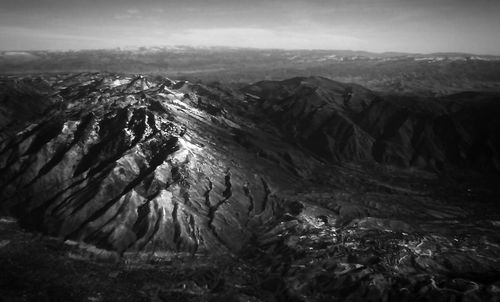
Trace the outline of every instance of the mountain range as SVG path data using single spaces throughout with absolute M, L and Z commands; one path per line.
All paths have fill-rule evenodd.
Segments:
M 246 85 L 194 82 L 157 75 L 87 72 L 79 73 L 46 73 L 27 76 L 5 75 L 0 80 L 0 204 L 2 214 L 16 217 L 23 228 L 58 238 L 64 242 L 91 245 L 125 259 L 164 259 L 173 254 L 189 257 L 228 257 L 238 263 L 239 280 L 232 269 L 224 269 L 215 285 L 196 285 L 188 292 L 161 289 L 166 301 L 174 297 L 202 302 L 204 298 L 258 301 L 325 301 L 331 299 L 361 301 L 460 299 L 467 300 L 498 299 L 499 256 L 498 175 L 500 168 L 500 94 L 494 91 L 468 92 L 434 96 L 413 94 L 380 93 L 353 83 L 343 83 L 319 76 L 260 81 Z

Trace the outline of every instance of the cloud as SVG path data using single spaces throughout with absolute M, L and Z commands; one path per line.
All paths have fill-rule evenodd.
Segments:
M 70 49 L 93 48 L 108 47 L 121 42 L 105 37 L 101 37 L 86 35 L 82 32 L 72 34 L 64 32 L 56 32 L 52 30 L 35 28 L 27 28 L 15 26 L 0 26 L 0 41 L 2 41 L 0 48 L 4 50 L 21 49 L 25 50 L 40 49 Z
M 151 10 L 155 13 L 163 14 L 165 11 L 163 8 L 154 8 Z
M 141 10 L 137 9 L 126 9 L 124 13 L 116 14 L 112 17 L 117 20 L 135 19 L 139 19 L 143 17 L 141 13 Z
M 127 9 L 126 12 L 131 15 L 136 15 L 140 13 L 140 10 L 138 9 Z
M 168 44 L 189 45 L 201 45 L 212 46 L 217 45 L 224 46 L 265 48 L 306 49 L 356 48 L 361 44 L 361 40 L 353 36 L 348 36 L 316 31 L 294 31 L 275 30 L 259 28 L 212 28 L 208 29 L 189 29 L 172 34 L 168 38 Z
M 5 35 L 21 37 L 35 38 L 44 39 L 44 38 L 57 39 L 66 40 L 64 39 L 82 40 L 93 41 L 100 40 L 99 38 L 92 36 L 78 35 L 76 34 L 60 33 L 49 30 L 42 29 L 28 28 L 21 27 L 15 26 L 0 26 L 0 35 Z
M 113 16 L 114 19 L 119 20 L 124 20 L 133 18 L 133 16 L 128 14 L 117 14 Z

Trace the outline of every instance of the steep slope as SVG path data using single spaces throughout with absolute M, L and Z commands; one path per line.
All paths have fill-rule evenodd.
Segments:
M 0 150 L 0 184 L 2 207 L 20 218 L 23 225 L 69 239 L 81 240 L 122 253 L 140 251 L 179 251 L 192 252 L 238 250 L 249 236 L 249 228 L 272 217 L 274 204 L 272 193 L 275 186 L 294 183 L 298 170 L 286 160 L 272 161 L 249 151 L 237 142 L 256 135 L 223 116 L 208 113 L 193 106 L 208 96 L 189 95 L 171 88 L 178 84 L 167 79 L 147 79 L 143 77 L 121 77 L 86 74 L 75 77 L 62 77 L 50 84 L 57 99 L 62 99 L 63 106 L 51 112 L 50 117 L 28 127 L 14 136 L 2 142 Z M 277 138 L 266 137 L 260 145 L 255 138 L 252 147 L 270 154 L 289 154 L 287 145 L 275 142 Z
M 496 117 L 500 114 L 500 94 L 475 92 L 465 93 L 439 98 L 420 98 L 415 96 L 377 95 L 370 91 L 354 84 L 342 84 L 325 78 L 312 77 L 308 78 L 298 78 L 282 81 L 269 81 L 259 82 L 242 89 L 253 100 L 256 107 L 267 116 L 270 121 L 282 129 L 287 135 L 290 141 L 297 142 L 302 146 L 328 162 L 368 162 L 374 160 L 381 163 L 408 167 L 412 166 L 434 170 L 441 170 L 445 168 L 462 168 L 486 170 L 500 170 L 499 162 L 500 125 Z
M 295 78 L 279 82 L 266 81 L 257 83 L 242 90 L 261 99 L 258 110 L 263 112 L 286 133 L 291 141 L 295 141 L 312 151 L 317 155 L 329 161 L 335 162 L 348 161 L 371 161 L 371 147 L 374 140 L 353 121 L 353 117 L 373 102 L 377 98 L 374 94 L 360 86 L 343 84 L 319 77 L 310 78 Z
M 414 166 L 438 170 L 460 168 L 500 171 L 498 163 L 499 139 L 497 134 L 500 129 L 500 124 L 497 117 L 500 112 L 499 102 L 500 94 L 480 93 L 475 92 L 449 96 L 439 99 L 420 99 L 413 97 L 387 97 L 383 100 L 374 103 L 358 117 L 359 125 L 369 133 L 375 140 L 372 150 L 375 159 L 380 162 L 387 163 L 395 163 L 405 167 Z
M 6 138 L 21 129 L 26 122 L 30 122 L 47 113 L 52 109 L 60 104 L 60 100 L 53 97 L 54 92 L 48 82 L 41 78 L 26 78 L 22 79 L 12 78 L 0 78 L 0 139 Z

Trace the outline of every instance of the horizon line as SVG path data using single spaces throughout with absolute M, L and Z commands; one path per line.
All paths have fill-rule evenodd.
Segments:
M 324 48 L 299 48 L 253 47 L 218 45 L 150 45 L 146 46 L 136 45 L 131 45 L 127 46 L 121 46 L 102 48 L 91 48 L 69 49 L 18 49 L 0 50 L 1 53 L 16 52 L 24 52 L 28 53 L 33 52 L 49 52 L 56 53 L 73 52 L 96 51 L 110 51 L 114 50 L 121 51 L 130 51 L 142 48 L 149 49 L 157 48 L 162 49 L 186 48 L 197 49 L 226 49 L 243 50 L 266 51 L 318 51 L 347 52 L 360 53 L 362 52 L 377 55 L 410 55 L 414 56 L 425 55 L 431 55 L 436 56 L 441 55 L 482 56 L 499 57 L 500 54 L 484 53 L 472 53 L 456 51 L 440 51 L 427 53 L 421 52 L 389 51 L 385 51 L 381 52 L 357 49 Z

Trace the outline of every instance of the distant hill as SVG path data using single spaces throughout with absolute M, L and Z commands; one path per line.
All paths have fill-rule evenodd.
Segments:
M 195 82 L 199 80 L 206 82 L 217 81 L 226 83 L 249 84 L 263 79 L 278 80 L 299 76 L 323 76 L 339 81 L 356 83 L 377 91 L 409 94 L 442 95 L 470 90 L 500 91 L 500 57 L 494 56 L 453 53 L 419 54 L 391 53 L 373 53 L 361 51 L 299 50 L 268 50 L 213 47 L 204 48 L 184 47 L 149 48 L 69 51 L 65 52 L 34 51 L 0 52 L 0 72 L 18 74 L 38 72 L 118 72 L 160 74 L 166 74 L 176 79 L 185 79 Z

